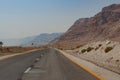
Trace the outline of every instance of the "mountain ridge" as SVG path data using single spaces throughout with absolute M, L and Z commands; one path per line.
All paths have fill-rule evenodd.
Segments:
M 29 36 L 29 37 L 19 38 L 18 39 L 16 38 L 16 39 L 13 39 L 11 38 L 11 39 L 0 39 L 0 41 L 2 41 L 4 43 L 4 46 L 33 46 L 32 44 L 33 42 L 34 46 L 41 46 L 41 45 L 45 45 L 46 43 L 49 43 L 49 42 L 57 37 L 59 37 L 60 35 L 62 35 L 62 32 L 61 33 L 51 33 L 51 34 L 50 33 L 42 33 L 38 35 L 35 35 L 35 36 Z M 42 43 L 44 41 L 45 43 Z M 42 42 L 41 39 L 42 39 Z M 38 42 L 40 42 L 38 43 Z M 34 43 L 35 43 L 35 44 Z M 42 43 L 42 44 L 41 43 Z
M 120 37 L 120 4 L 113 4 L 109 6 L 103 8 L 101 12 L 97 13 L 95 16 L 88 18 L 82 18 L 76 21 L 68 30 L 63 36 L 61 36 L 57 42 L 57 44 L 61 45 L 63 48 L 69 48 L 67 49 L 73 48 L 77 46 L 83 45 L 89 42 L 101 40 L 112 39 L 110 40 L 115 40 L 119 41 Z M 67 47 L 66 46 L 67 44 Z
M 64 33 L 50 33 L 52 34 L 47 33 L 43 33 L 39 35 L 34 38 L 33 40 L 28 42 L 29 43 L 21 44 L 21 46 L 40 46 L 49 44 L 51 41 L 58 37 L 62 35 Z

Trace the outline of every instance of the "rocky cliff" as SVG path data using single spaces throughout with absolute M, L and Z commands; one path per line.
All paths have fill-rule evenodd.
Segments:
M 100 11 L 102 12 L 100 12 L 94 16 L 89 18 L 82 18 L 76 21 L 63 36 L 61 36 L 57 42 L 57 44 L 58 44 L 64 48 L 68 48 L 68 49 L 77 47 L 78 46 L 85 44 L 89 42 L 101 40 L 105 40 L 108 39 L 113 40 L 120 41 L 120 4 L 112 4 L 112 5 L 105 7 Z

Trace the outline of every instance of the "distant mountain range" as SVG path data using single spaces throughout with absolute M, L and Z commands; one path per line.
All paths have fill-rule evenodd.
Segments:
M 20 44 L 23 46 L 37 46 L 44 45 L 48 44 L 55 39 L 61 36 L 63 33 L 54 33 L 50 34 L 46 33 L 42 33 L 44 34 L 41 34 L 37 36 L 32 40 L 24 44 Z
M 64 33 L 55 33 L 47 34 L 49 33 L 45 33 L 35 36 L 27 37 L 19 39 L 0 39 L 0 42 L 1 40 L 4 44 L 4 46 L 38 46 L 48 44 L 49 42 L 62 35 Z
M 4 46 L 18 46 L 22 43 L 26 43 L 33 40 L 35 37 L 36 36 L 32 36 L 30 37 L 20 38 L 16 39 L 18 38 L 14 39 L 15 38 L 11 39 L 13 38 L 9 39 L 0 39 L 0 42 L 1 40 L 4 44 Z
M 120 4 L 113 4 L 109 6 L 103 8 L 101 12 L 100 12 L 94 16 L 89 18 L 82 18 L 78 20 L 71 26 L 67 32 L 58 39 L 56 44 L 60 44 L 58 45 L 62 47 L 63 48 L 65 48 L 69 49 L 74 48 L 78 46 L 86 44 L 90 42 L 96 41 L 109 39 L 111 40 L 120 41 Z

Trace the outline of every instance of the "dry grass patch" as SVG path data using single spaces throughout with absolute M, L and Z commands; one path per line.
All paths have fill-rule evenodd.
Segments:
M 31 50 L 39 48 L 37 47 L 20 47 L 16 46 L 12 46 L 10 47 L 0 47 L 0 54 L 4 54 L 15 53 L 19 53 Z

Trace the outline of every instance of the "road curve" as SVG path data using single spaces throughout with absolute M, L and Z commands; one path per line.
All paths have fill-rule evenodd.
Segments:
M 27 73 L 24 74 L 22 80 L 100 80 L 94 76 L 86 71 L 82 68 L 81 68 L 77 65 L 72 62 L 64 56 L 58 51 L 53 49 L 47 49 L 44 51 L 46 51 L 44 55 L 45 56 L 42 56 L 40 60 L 38 61 L 40 62 L 35 63 L 33 68 L 32 69 L 32 70 Z

